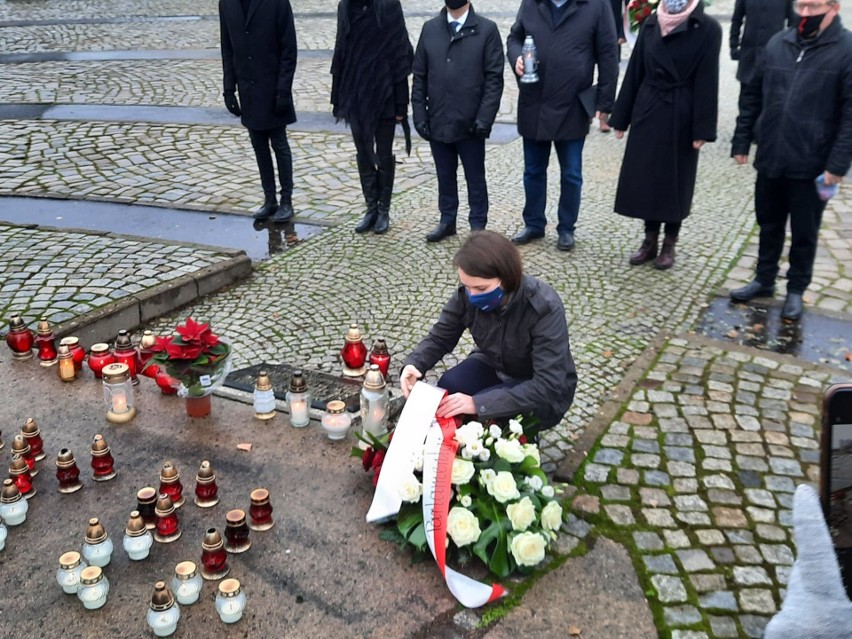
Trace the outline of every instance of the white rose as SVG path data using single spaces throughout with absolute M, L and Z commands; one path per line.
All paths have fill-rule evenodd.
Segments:
M 519 435 L 523 433 L 523 427 L 517 420 L 511 419 L 509 421 L 509 428 L 511 432 Z
M 542 535 L 530 532 L 523 532 L 514 536 L 510 545 L 510 549 L 517 564 L 521 566 L 535 566 L 543 560 L 545 555 L 546 540 Z
M 414 470 L 417 472 L 422 472 L 423 468 L 424 460 L 424 456 L 422 451 L 415 456 Z
M 496 478 L 496 472 L 492 469 L 488 468 L 484 469 L 480 472 L 480 480 L 482 484 L 487 486 L 489 484 Z
M 485 445 L 490 447 L 491 446 L 492 446 L 495 440 L 493 437 L 488 437 L 485 441 Z
M 482 437 L 484 429 L 481 423 L 477 422 L 469 422 L 456 430 L 455 438 L 460 446 L 464 446 Z
M 508 461 L 511 463 L 518 463 L 523 462 L 525 456 L 521 448 L 521 443 L 517 440 L 513 440 L 501 439 L 496 442 L 495 447 L 495 451 L 499 457 Z
M 484 447 L 481 440 L 475 440 L 469 443 L 465 448 L 471 453 L 472 457 L 477 457 L 484 449 Z
M 502 471 L 497 473 L 494 479 L 487 484 L 487 491 L 501 503 L 505 503 L 519 498 L 520 494 L 517 488 L 516 482 L 511 472 Z
M 447 529 L 448 533 L 457 547 L 462 547 L 476 542 L 481 533 L 479 522 L 475 515 L 470 511 L 465 508 L 457 507 L 453 507 L 449 513 L 447 521 Z
M 472 499 L 469 495 L 465 495 L 460 498 L 460 503 L 466 508 L 467 508 L 471 507 L 472 503 Z
M 544 486 L 540 489 L 543 496 L 549 498 L 553 498 L 555 494 L 555 491 L 553 487 L 549 485 L 545 486 Z
M 399 487 L 399 494 L 403 501 L 411 503 L 416 503 L 420 500 L 422 493 L 422 485 L 413 474 L 404 479 Z
M 455 458 L 453 462 L 451 483 L 458 485 L 467 484 L 473 476 L 475 471 L 474 463 L 463 459 Z
M 562 507 L 555 501 L 550 501 L 543 509 L 541 515 L 541 521 L 542 525 L 545 529 L 553 531 L 558 530 L 561 525 L 562 517 Z
M 491 456 L 491 452 L 489 449 L 485 448 L 479 454 L 479 459 L 484 462 L 489 461 Z
M 520 531 L 525 531 L 535 519 L 535 507 L 529 497 L 525 497 L 518 502 L 508 505 L 506 511 L 511 522 L 513 530 Z
M 498 426 L 496 424 L 492 424 L 489 428 L 489 433 L 493 439 L 500 439 L 502 435 L 502 429 Z
M 541 478 L 537 476 L 529 476 L 524 479 L 524 481 L 533 491 L 537 491 L 541 490 L 543 486 L 543 482 Z
M 469 460 L 473 459 L 473 455 L 470 450 L 468 446 L 464 446 L 461 451 L 461 455 L 463 459 L 468 460 Z
M 523 453 L 525 457 L 533 457 L 536 461 L 536 465 L 540 466 L 541 461 L 540 454 L 538 447 L 534 444 L 527 444 L 522 446 Z

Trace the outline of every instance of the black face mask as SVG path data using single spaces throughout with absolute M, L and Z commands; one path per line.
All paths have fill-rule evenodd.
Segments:
M 824 17 L 824 14 L 811 16 L 802 17 L 798 26 L 797 30 L 800 37 L 807 40 L 815 38 L 819 33 L 820 27 Z
M 448 9 L 453 10 L 457 10 L 464 6 L 470 0 L 445 0 L 446 5 Z

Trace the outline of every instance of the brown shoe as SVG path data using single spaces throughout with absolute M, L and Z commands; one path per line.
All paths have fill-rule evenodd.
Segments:
M 658 243 L 659 233 L 646 233 L 645 238 L 638 251 L 633 254 L 629 259 L 630 265 L 640 265 L 652 260 L 658 256 Z
M 675 259 L 675 245 L 677 241 L 677 237 L 666 236 L 663 241 L 661 250 L 659 255 L 654 262 L 654 268 L 661 270 L 665 270 L 669 269 L 674 265 Z

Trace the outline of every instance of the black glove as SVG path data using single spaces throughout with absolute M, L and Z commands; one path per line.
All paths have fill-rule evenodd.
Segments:
M 736 48 L 731 48 L 730 52 L 730 56 L 733 61 L 737 61 L 740 60 L 740 49 Z
M 490 136 L 491 130 L 491 126 L 481 124 L 477 122 L 471 127 L 470 132 L 472 136 L 480 140 L 485 140 Z
M 292 104 L 292 99 L 290 93 L 284 92 L 280 92 L 276 94 L 275 105 L 275 111 L 278 115 L 287 113 L 290 109 Z
M 234 91 L 225 91 L 223 95 L 226 108 L 230 113 L 237 117 L 241 116 L 241 112 L 238 100 Z
M 423 122 L 419 123 L 414 123 L 415 129 L 420 136 L 422 138 L 426 141 L 430 141 L 431 135 L 430 126 L 428 122 Z

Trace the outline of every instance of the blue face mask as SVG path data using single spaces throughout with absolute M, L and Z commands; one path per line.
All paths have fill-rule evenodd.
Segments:
M 499 308 L 505 294 L 502 288 L 499 286 L 492 290 L 479 294 L 472 294 L 468 293 L 468 297 L 471 304 L 475 307 L 484 312 L 491 312 Z

